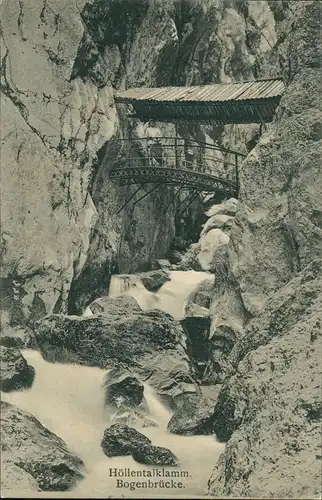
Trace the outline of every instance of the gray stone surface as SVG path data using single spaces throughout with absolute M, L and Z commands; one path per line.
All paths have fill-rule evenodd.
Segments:
M 211 301 L 211 296 L 214 286 L 214 277 L 209 278 L 209 279 L 202 281 L 190 295 L 188 299 L 187 306 L 188 308 L 191 303 L 209 309 Z
M 321 478 L 320 422 L 321 418 L 321 393 L 320 364 L 321 354 L 322 284 L 321 261 L 322 250 L 321 213 L 322 188 L 320 170 L 321 119 L 319 78 L 321 54 L 320 32 L 321 2 L 297 2 L 295 9 L 297 14 L 283 43 L 288 49 L 284 75 L 289 83 L 277 112 L 276 119 L 244 162 L 241 174 L 241 194 L 225 264 L 218 266 L 212 308 L 212 334 L 218 337 L 224 331 L 235 337 L 232 347 L 222 361 L 226 376 L 214 413 L 214 427 L 219 438 L 228 442 L 208 484 L 208 494 L 223 496 L 259 497 L 264 494 L 274 498 L 316 498 L 320 495 Z
M 151 440 L 135 429 L 123 424 L 114 424 L 106 429 L 101 442 L 101 446 L 105 454 L 109 457 L 131 455 L 136 447 L 147 445 L 151 444 Z
M 125 314 L 121 310 L 118 315 L 113 308 L 113 313 L 86 317 L 55 315 L 47 316 L 38 322 L 35 329 L 35 335 L 41 351 L 45 358 L 51 361 L 68 362 L 76 362 L 90 366 L 97 366 L 103 368 L 119 367 L 130 371 L 144 381 L 148 379 L 150 384 L 160 393 L 169 395 L 174 389 L 178 390 L 181 383 L 190 383 L 191 379 L 188 358 L 185 351 L 185 338 L 181 326 L 169 315 L 161 311 L 136 312 Z
M 132 455 L 133 459 L 137 462 L 147 465 L 156 466 L 178 466 L 178 460 L 176 456 L 169 449 L 158 446 L 153 446 L 148 444 L 146 445 L 138 446 L 133 450 Z
M 1 134 L 3 139 L 1 192 L 4 293 L 2 323 L 16 326 L 52 313 L 79 312 L 95 298 L 106 294 L 110 277 L 117 263 L 120 272 L 134 272 L 147 270 L 166 254 L 175 235 L 173 210 L 170 205 L 165 218 L 163 213 L 173 194 L 171 189 L 161 189 L 134 206 L 131 202 L 124 212 L 115 214 L 135 188 L 121 188 L 108 180 L 108 169 L 121 160 L 124 153 L 118 137 L 126 135 L 128 125 L 123 112 L 114 105 L 114 89 L 135 86 L 186 85 L 250 78 L 262 67 L 265 75 L 265 64 L 283 19 L 284 9 L 270 9 L 271 2 L 249 2 L 248 10 L 238 2 L 186 2 L 180 13 L 174 0 L 150 2 L 143 0 L 122 3 L 123 17 L 119 15 L 119 2 L 96 0 L 90 1 L 30 0 L 1 2 L 2 53 L 3 83 Z M 203 127 L 196 132 L 201 138 L 227 146 L 245 147 L 258 131 L 258 127 L 241 127 L 237 135 L 233 126 L 215 128 Z M 144 136 L 146 125 L 134 122 L 129 125 Z M 174 126 L 160 126 L 166 135 L 174 135 Z M 263 18 L 266 22 L 262 37 L 253 22 L 261 24 Z M 271 73 L 279 70 L 275 54 L 269 69 Z
M 7 392 L 26 389 L 31 387 L 35 376 L 35 371 L 33 367 L 28 364 L 17 348 L 11 347 L 0 346 L 0 354 L 1 358 L 0 363 L 0 387 L 2 392 Z
M 32 415 L 6 402 L 1 402 L 1 463 L 3 470 L 1 476 L 2 492 L 23 491 L 26 487 L 26 493 L 31 493 L 37 491 L 65 491 L 71 489 L 83 476 L 83 462 L 66 448 L 65 442 L 47 429 Z
M 134 297 L 123 295 L 125 296 L 113 297 L 107 297 L 109 296 L 99 298 L 94 301 L 88 306 L 90 310 L 94 314 L 118 315 L 127 314 L 133 314 L 140 313 L 142 310 L 137 302 Z
M 119 402 L 128 407 L 135 407 L 142 403 L 144 396 L 144 387 L 142 383 L 135 377 L 126 374 L 113 381 L 111 381 L 104 386 L 105 394 L 105 403 L 108 405 L 115 405 Z
M 204 397 L 192 398 L 184 403 L 181 407 L 177 409 L 175 413 L 171 418 L 168 424 L 167 428 L 169 432 L 180 435 L 210 435 L 214 433 L 213 422 L 213 415 L 216 398 L 218 395 L 220 390 L 220 386 L 212 386 L 212 397 L 208 398 Z
M 152 271 L 144 273 L 139 273 L 138 276 L 141 281 L 147 290 L 154 292 L 161 288 L 161 286 L 170 280 L 169 274 L 166 271 L 162 270 L 154 270 L 156 271 Z
M 286 285 L 269 300 L 263 312 L 251 321 L 243 339 L 237 343 L 231 356 L 232 370 L 221 391 L 213 415 L 214 429 L 219 439 L 228 442 L 226 450 L 218 464 L 209 483 L 210 491 L 215 491 L 222 495 L 258 496 L 268 489 L 274 497 L 299 498 L 317 498 L 320 486 L 321 468 L 320 432 L 322 415 L 320 370 L 322 350 L 321 328 L 322 320 L 322 281 L 321 268 L 314 267 L 308 274 L 304 272 L 301 278 L 296 278 Z

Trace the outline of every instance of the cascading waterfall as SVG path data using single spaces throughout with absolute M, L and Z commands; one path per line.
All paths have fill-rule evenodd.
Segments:
M 169 313 L 177 320 L 184 318 L 185 307 L 190 293 L 194 290 L 197 285 L 206 279 L 213 278 L 209 273 L 192 271 L 172 271 L 169 276 L 170 280 L 163 285 L 158 291 L 154 293 L 147 290 L 141 281 L 134 276 L 132 280 L 128 276 L 116 275 L 112 276 L 109 292 L 109 296 L 114 297 L 124 294 L 129 295 L 136 299 L 141 308 L 145 311 L 155 309 L 159 309 Z
M 157 427 L 142 427 L 139 422 L 134 427 L 151 439 L 153 445 L 169 448 L 179 459 L 180 467 L 174 469 L 180 472 L 184 489 L 171 488 L 167 489 L 157 487 L 145 490 L 134 487 L 133 483 L 142 481 L 141 477 L 116 477 L 113 471 L 141 471 L 155 468 L 135 462 L 131 456 L 107 458 L 100 445 L 104 431 L 111 423 L 112 414 L 104 405 L 104 378 L 107 372 L 97 368 L 71 364 L 50 363 L 44 360 L 39 352 L 26 349 L 23 354 L 29 364 L 35 368 L 36 376 L 33 385 L 29 390 L 7 393 L 2 396 L 4 401 L 11 403 L 32 414 L 44 425 L 64 440 L 71 451 L 84 460 L 86 469 L 85 476 L 72 491 L 59 493 L 60 498 L 72 497 L 87 498 L 155 497 L 164 498 L 172 498 L 185 496 L 195 498 L 201 496 L 219 455 L 225 447 L 217 442 L 214 436 L 181 436 L 168 433 L 166 427 L 172 413 L 159 401 L 151 387 L 145 383 L 144 395 L 149 409 L 151 418 L 157 423 Z M 171 281 L 166 283 L 155 295 L 133 283 L 128 287 L 124 285 L 115 276 L 112 282 L 111 294 L 127 293 L 139 297 L 145 308 L 159 307 L 178 317 L 182 316 L 188 296 L 197 283 L 210 276 L 206 273 L 191 272 L 175 272 L 171 274 Z M 33 497 L 57 497 L 57 493 L 38 492 Z M 127 487 L 118 487 L 117 479 L 122 479 Z M 19 492 L 18 496 L 27 498 L 29 493 Z M 154 304 L 148 302 L 152 295 L 156 297 Z
M 133 282 L 130 277 L 131 276 L 117 275 L 113 275 L 111 278 L 108 295 L 112 297 L 114 296 L 118 296 L 127 292 L 133 284 Z

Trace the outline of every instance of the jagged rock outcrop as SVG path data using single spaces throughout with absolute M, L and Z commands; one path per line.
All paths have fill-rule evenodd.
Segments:
M 119 215 L 114 214 L 124 201 L 125 189 L 120 189 L 107 179 L 108 157 L 112 163 L 119 148 L 114 139 L 120 136 L 119 120 L 114 103 L 112 85 L 124 84 L 125 67 L 133 82 L 138 82 L 140 71 L 134 60 L 141 56 L 142 44 L 151 49 L 149 37 L 156 31 L 149 28 L 155 21 L 155 8 L 150 6 L 145 32 L 137 33 L 147 12 L 148 2 L 137 2 L 134 10 L 128 1 L 121 7 L 119 1 L 65 2 L 63 7 L 55 0 L 48 3 L 42 0 L 3 2 L 1 6 L 2 42 L 2 137 L 6 139 L 2 151 L 2 189 L 1 198 L 3 259 L 5 299 L 2 306 L 5 311 L 2 322 L 18 326 L 31 318 L 35 320 L 49 313 L 67 312 L 68 303 L 71 310 L 78 310 L 105 291 L 116 263 L 123 223 L 130 228 L 125 233 L 128 241 L 121 245 L 121 254 L 147 269 L 155 258 L 165 255 L 173 236 L 171 213 L 157 222 L 163 204 L 169 201 L 167 191 L 138 205 Z M 155 49 L 153 59 L 146 59 L 152 83 L 172 39 L 173 22 L 170 15 L 162 21 L 167 27 L 160 39 L 165 42 Z M 131 35 L 124 34 L 125 40 L 119 40 L 122 29 L 130 29 Z M 117 13 L 124 7 L 124 18 Z M 132 44 L 131 57 L 127 54 Z M 150 251 L 141 251 L 142 245 Z
M 180 269 L 192 269 L 213 272 L 219 268 L 219 262 L 225 262 L 227 250 L 227 246 L 230 240 L 230 234 L 234 223 L 237 206 L 237 200 L 232 198 L 221 203 L 216 204 L 206 211 L 206 215 L 208 219 L 204 225 L 198 242 L 191 245 L 187 252 L 183 256 L 179 266 Z
M 1 391 L 6 392 L 21 390 L 31 387 L 35 376 L 35 371 L 33 367 L 29 365 L 18 349 L 11 347 L 0 346 L 0 385 Z
M 156 422 L 149 416 L 149 409 L 144 394 L 144 385 L 130 371 L 122 369 L 115 368 L 107 372 L 104 383 L 105 404 L 108 409 L 109 418 L 111 423 L 126 424 L 132 426 L 139 425 L 143 427 L 151 427 L 156 426 Z
M 203 270 L 214 272 L 219 265 L 225 258 L 227 250 L 227 246 L 230 240 L 230 234 L 234 223 L 237 206 L 237 200 L 232 198 L 219 204 L 212 206 L 206 213 L 207 217 L 209 217 L 202 230 L 198 244 L 198 253 L 197 258 L 200 265 Z
M 277 112 L 276 119 L 244 162 L 241 174 L 240 198 L 226 260 L 216 268 L 215 297 L 212 306 L 212 337 L 221 336 L 224 345 L 229 339 L 230 345 L 220 362 L 226 378 L 214 412 L 214 427 L 219 438 L 229 442 L 208 484 L 208 493 L 224 496 L 259 496 L 268 495 L 275 498 L 314 498 L 319 495 L 320 479 L 319 421 L 321 417 L 320 398 L 321 385 L 318 366 L 321 353 L 321 274 L 322 235 L 321 220 L 322 178 L 320 174 L 321 139 L 320 78 L 321 47 L 319 34 L 320 30 L 321 2 L 297 2 L 297 15 L 285 44 L 288 48 L 286 73 L 288 85 Z
M 265 67 L 272 46 L 289 16 L 289 8 L 267 1 L 255 2 L 221 1 L 176 2 L 172 0 L 121 0 L 65 1 L 63 7 L 58 0 L 15 0 L 1 3 L 2 49 L 1 59 L 2 73 L 2 158 L 1 207 L 3 268 L 4 272 L 2 287 L 4 291 L 2 324 L 9 324 L 16 328 L 51 313 L 81 312 L 95 298 L 106 294 L 110 278 L 117 264 L 119 272 L 134 272 L 147 270 L 161 257 L 165 257 L 175 233 L 173 210 L 170 205 L 166 217 L 160 215 L 170 200 L 171 191 L 166 188 L 117 214 L 126 197 L 133 193 L 132 188 L 120 188 L 108 180 L 108 170 L 124 154 L 119 138 L 126 137 L 132 127 L 141 127 L 144 136 L 145 125 L 127 121 L 124 110 L 114 107 L 113 89 L 142 85 L 197 84 L 252 77 L 278 69 L 278 56 L 274 56 L 274 69 Z M 244 149 L 247 133 L 251 142 L 254 134 L 246 132 L 247 127 L 228 127 L 223 135 L 223 127 L 192 127 L 178 131 L 229 146 L 233 140 Z M 174 128 L 166 124 L 162 130 L 169 135 L 174 134 Z
M 231 234 L 231 242 L 225 259 L 219 262 L 214 270 L 216 277 L 214 299 L 212 305 L 212 331 L 215 336 L 224 330 L 235 340 L 243 334 L 243 325 L 263 308 L 268 296 L 293 277 L 310 262 L 313 257 L 320 255 L 322 234 L 320 220 L 322 187 L 319 172 L 320 155 L 319 150 L 319 126 L 321 115 L 319 108 L 319 55 L 315 40 L 314 24 L 306 17 L 307 27 L 301 27 L 299 19 L 289 41 L 289 71 L 293 71 L 293 77 L 280 104 L 276 120 L 244 162 L 241 175 L 241 192 L 236 218 L 236 225 Z M 302 64 L 294 74 L 294 67 L 297 56 L 298 46 L 295 41 L 303 35 L 306 41 L 302 49 L 306 53 L 308 43 L 306 39 L 311 39 L 310 56 L 307 61 L 303 55 Z M 315 53 L 315 63 L 312 59 Z M 313 177 L 316 181 L 312 184 Z
M 241 341 L 236 344 L 231 357 L 232 375 L 225 383 L 220 393 L 213 415 L 214 430 L 219 440 L 228 441 L 226 450 L 214 472 L 209 484 L 211 491 L 215 489 L 221 495 L 259 496 L 267 490 L 275 497 L 297 498 L 318 497 L 320 485 L 320 450 L 319 437 L 322 414 L 320 373 L 322 308 L 322 262 L 311 266 L 270 298 L 263 312 L 250 322 Z
M 32 415 L 6 402 L 1 402 L 1 464 L 4 472 L 1 474 L 2 492 L 7 494 L 11 491 L 24 493 L 29 492 L 32 496 L 32 491 L 63 491 L 71 489 L 83 476 L 83 461 L 66 449 L 65 442 L 47 429 Z
M 232 198 L 219 204 L 214 205 L 207 210 L 206 214 L 208 218 L 207 222 L 204 225 L 200 235 L 202 239 L 202 237 L 207 234 L 210 230 L 215 229 L 219 229 L 223 230 L 227 235 L 230 232 L 237 209 L 238 199 Z

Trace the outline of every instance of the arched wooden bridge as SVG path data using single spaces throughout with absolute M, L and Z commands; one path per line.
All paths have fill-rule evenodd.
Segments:
M 131 200 L 134 205 L 159 188 L 165 186 L 173 186 L 178 187 L 171 202 L 183 191 L 189 192 L 183 204 L 185 210 L 198 196 L 218 195 L 223 198 L 238 197 L 238 167 L 245 155 L 226 149 L 217 147 L 207 143 L 193 140 L 186 140 L 180 137 L 158 137 L 153 139 L 145 138 L 136 138 L 129 140 L 123 140 L 123 147 L 117 162 L 109 170 L 109 177 L 123 185 L 136 185 L 137 188 L 118 211 L 119 213 Z M 137 199 L 140 190 L 145 192 Z M 147 185 L 151 185 L 150 189 L 146 189 Z

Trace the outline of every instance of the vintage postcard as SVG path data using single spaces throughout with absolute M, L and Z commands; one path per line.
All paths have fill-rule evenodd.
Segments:
M 322 209 L 321 136 L 321 0 L 1 0 L 0 5 L 1 49 L 1 482 L 1 498 L 166 499 L 321 499 Z

